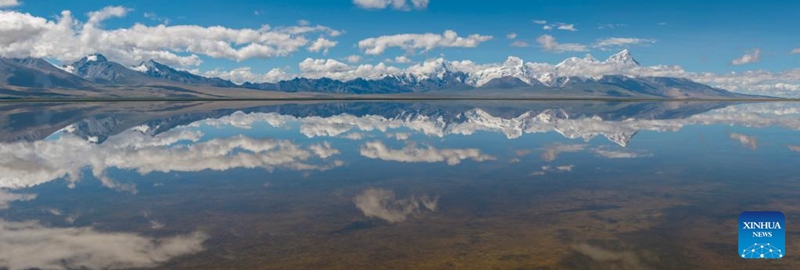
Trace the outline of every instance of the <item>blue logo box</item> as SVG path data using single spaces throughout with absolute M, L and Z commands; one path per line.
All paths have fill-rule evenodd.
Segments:
M 784 257 L 786 253 L 785 246 L 785 234 L 786 230 L 785 215 L 780 212 L 744 212 L 740 214 L 738 222 L 738 237 L 739 257 L 746 259 L 779 259 Z

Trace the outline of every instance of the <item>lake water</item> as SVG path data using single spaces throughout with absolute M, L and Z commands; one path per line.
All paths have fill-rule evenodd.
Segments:
M 274 102 L 8 103 L 0 104 L 0 269 L 42 268 L 291 269 L 800 269 L 800 201 L 800 103 L 606 102 L 447 102 L 316 102 L 286 103 Z M 777 260 L 745 260 L 738 257 L 737 218 L 742 211 L 782 211 L 787 218 L 785 258 Z

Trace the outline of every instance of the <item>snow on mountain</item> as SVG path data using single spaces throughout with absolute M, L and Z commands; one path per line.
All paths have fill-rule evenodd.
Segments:
M 467 74 L 466 84 L 475 87 L 482 87 L 494 79 L 513 78 L 530 85 L 535 85 L 540 83 L 553 87 L 559 87 L 577 78 L 584 79 L 598 79 L 605 75 L 616 75 L 633 73 L 639 67 L 639 63 L 631 55 L 627 49 L 609 57 L 604 61 L 600 61 L 588 54 L 582 58 L 576 57 L 570 57 L 555 65 L 545 63 L 527 62 L 518 57 L 510 56 L 501 64 L 478 65 L 471 62 L 467 64 L 447 61 L 441 58 L 425 62 L 408 68 L 404 73 L 420 80 L 432 78 L 445 78 L 447 73 L 460 72 Z
M 469 85 L 479 87 L 484 85 L 495 79 L 506 78 L 508 77 L 515 78 L 530 85 L 534 84 L 532 80 L 536 80 L 531 75 L 531 70 L 524 65 L 524 61 L 518 57 L 510 56 L 503 64 L 495 66 L 490 66 L 471 74 L 470 75 L 467 81 Z

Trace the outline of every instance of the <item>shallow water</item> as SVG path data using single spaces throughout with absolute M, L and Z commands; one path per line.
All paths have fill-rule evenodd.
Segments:
M 296 269 L 800 269 L 800 229 L 793 221 L 800 217 L 800 104 L 795 103 L 605 102 L 448 102 L 404 103 L 374 102 L 333 103 L 317 102 L 293 104 L 244 102 L 0 104 L 0 268 L 33 268 Z M 737 218 L 742 211 L 782 211 L 788 219 L 786 257 L 779 260 L 742 260 L 737 251 Z

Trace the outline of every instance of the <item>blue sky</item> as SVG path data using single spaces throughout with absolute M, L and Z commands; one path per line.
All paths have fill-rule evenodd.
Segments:
M 800 2 L 788 1 L 756 3 L 752 1 L 601 1 L 479 1 L 431 0 L 425 9 L 398 10 L 393 8 L 375 9 L 360 8 L 351 0 L 235 1 L 130 1 L 90 1 L 22 0 L 21 4 L 10 9 L 53 20 L 64 10 L 70 10 L 77 20 L 86 22 L 88 13 L 109 6 L 123 6 L 131 10 L 123 17 L 103 21 L 103 29 L 129 28 L 135 23 L 155 26 L 168 20 L 168 25 L 224 26 L 230 28 L 258 28 L 266 23 L 272 26 L 295 25 L 301 20 L 343 31 L 342 35 L 332 39 L 339 43 L 326 54 L 297 50 L 286 56 L 247 59 L 239 62 L 199 55 L 203 62 L 199 69 L 230 69 L 246 65 L 260 73 L 278 67 L 296 68 L 298 63 L 307 58 L 342 60 L 349 55 L 363 55 L 362 63 L 375 63 L 404 54 L 415 62 L 441 56 L 451 60 L 470 60 L 480 63 L 501 62 L 509 55 L 519 56 L 527 61 L 556 63 L 570 56 L 581 56 L 589 52 L 600 60 L 623 48 L 629 48 L 635 57 L 645 65 L 667 64 L 680 65 L 689 71 L 727 72 L 758 69 L 781 71 L 800 66 L 800 54 L 790 54 L 793 49 L 800 48 L 800 36 L 792 34 L 790 30 L 800 25 Z M 473 48 L 441 48 L 410 54 L 399 48 L 391 48 L 379 55 L 366 55 L 356 44 L 361 40 L 373 37 L 410 33 L 441 33 L 446 30 L 454 30 L 461 36 L 476 34 L 492 36 L 491 40 L 486 41 Z M 603 48 L 588 48 L 588 52 L 555 52 L 543 50 L 535 38 L 548 34 L 562 43 L 591 44 L 605 38 L 618 37 L 654 40 L 653 44 L 644 44 Z M 731 61 L 755 49 L 761 50 L 759 61 L 743 65 L 730 65 Z M 572 24 L 577 31 L 545 30 L 533 20 L 545 20 L 550 24 L 559 23 Z M 524 48 L 509 46 L 513 41 L 524 41 L 530 45 Z M 516 40 L 509 40 L 506 36 L 510 33 L 517 33 Z M 146 19 L 145 13 L 157 15 Z

